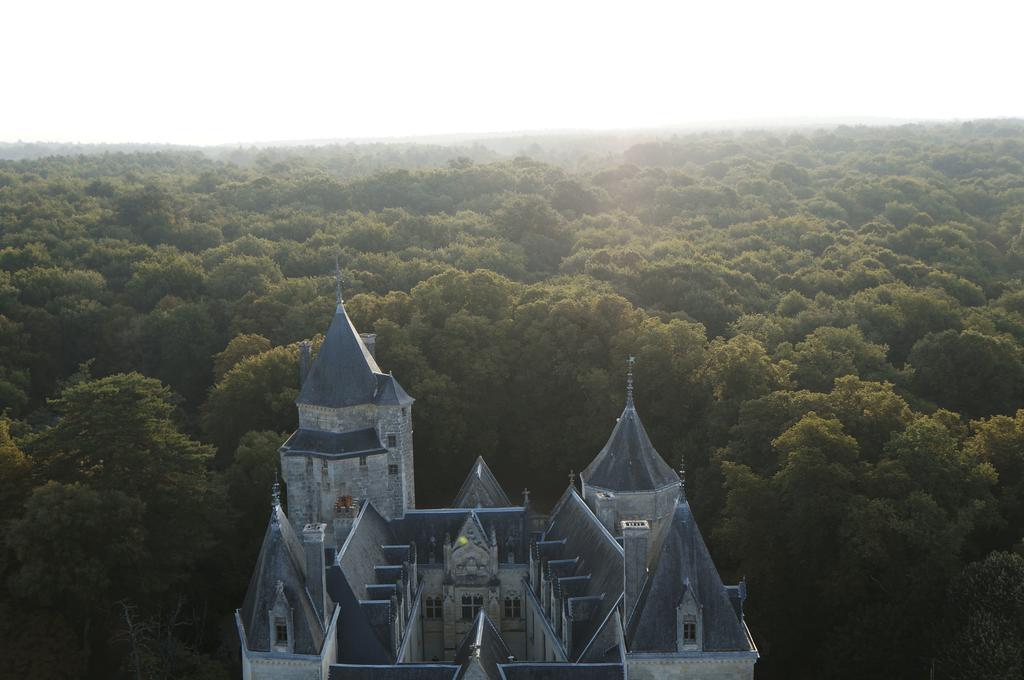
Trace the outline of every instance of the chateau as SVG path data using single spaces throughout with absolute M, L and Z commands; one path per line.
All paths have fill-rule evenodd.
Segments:
M 655 451 L 634 404 L 630 376 L 624 409 L 604 447 L 545 518 L 532 510 L 527 492 L 514 504 L 482 458 L 476 461 L 448 509 L 416 508 L 411 397 L 374 360 L 374 337 L 357 333 L 338 294 L 337 310 L 315 360 L 308 342 L 300 351 L 299 427 L 280 448 L 281 470 L 286 483 L 288 515 L 282 508 L 276 486 L 269 523 L 244 602 L 236 613 L 244 680 L 291 679 L 519 680 L 557 678 L 670 678 L 750 680 L 758 654 L 744 619 L 745 584 L 723 585 L 687 503 L 684 482 Z

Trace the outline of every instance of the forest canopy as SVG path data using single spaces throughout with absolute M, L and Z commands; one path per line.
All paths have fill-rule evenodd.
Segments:
M 0 574 L 0 655 L 20 677 L 236 677 L 233 622 L 265 524 L 279 445 L 295 425 L 299 342 L 323 334 L 334 308 L 334 262 L 340 262 L 347 309 L 359 330 L 377 333 L 377 359 L 415 398 L 417 499 L 424 506 L 447 504 L 476 456 L 483 455 L 514 498 L 528 484 L 541 504 L 552 501 L 601 448 L 624 401 L 626 357 L 636 355 L 636 404 L 657 449 L 673 467 L 686 464 L 689 498 L 723 576 L 748 581 L 747 620 L 761 650 L 758 678 L 919 678 L 1020 678 L 1024 662 L 1024 123 L 982 121 L 953 125 L 692 134 L 641 141 L 619 149 L 613 141 L 541 138 L 516 156 L 503 148 L 378 145 L 234 150 L 212 156 L 199 150 L 123 151 L 0 160 Z

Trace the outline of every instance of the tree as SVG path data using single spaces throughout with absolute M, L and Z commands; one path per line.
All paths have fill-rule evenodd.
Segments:
M 10 433 L 10 421 L 4 417 L 0 417 L 0 480 L 4 480 L 0 487 L 0 531 L 2 531 L 4 522 L 20 515 L 21 507 L 31 488 L 31 467 L 29 461 L 13 440 Z
M 230 340 L 224 350 L 214 356 L 214 373 L 215 381 L 219 382 L 227 372 L 242 360 L 270 350 L 272 346 L 269 340 L 259 334 L 239 334 Z
M 16 592 L 47 606 L 67 602 L 79 621 L 85 622 L 94 610 L 100 611 L 121 597 L 138 590 L 140 585 L 153 576 L 142 571 L 149 566 L 145 549 L 146 532 L 142 524 L 145 503 L 117 490 L 98 491 L 78 482 L 67 484 L 51 481 L 33 491 L 25 506 L 25 514 L 11 525 L 8 540 L 20 563 L 12 578 Z
M 947 408 L 975 417 L 997 413 L 1003 414 L 1012 413 L 1024 404 L 1024 364 L 1019 347 L 1005 339 L 988 336 L 973 330 L 959 332 L 951 330 L 927 335 L 914 345 L 908 360 L 915 370 L 912 384 L 915 392 Z
M 1024 525 L 1024 410 L 1018 410 L 1014 416 L 996 416 L 971 423 L 972 436 L 966 441 L 965 450 L 983 463 L 992 467 L 998 478 L 994 491 L 998 501 L 1001 528 L 996 531 L 991 544 L 1003 549 L 1009 548 L 1016 542 L 1024 540 L 1021 530 Z
M 124 504 L 140 503 L 132 512 L 139 516 L 144 533 L 143 555 L 150 560 L 135 576 L 146 581 L 145 592 L 164 592 L 179 585 L 189 577 L 191 568 L 203 557 L 213 541 L 214 515 L 221 508 L 207 469 L 213 450 L 180 432 L 172 419 L 174 411 L 169 390 L 156 381 L 133 372 L 69 384 L 51 404 L 59 420 L 25 445 L 43 475 L 64 485 L 82 484 L 84 490 L 75 497 L 86 503 L 93 490 L 104 497 L 115 492 L 124 495 Z
M 869 380 L 894 380 L 897 371 L 886 361 L 887 347 L 868 342 L 856 325 L 845 328 L 820 327 L 795 346 L 792 352 L 781 354 L 796 366 L 792 376 L 801 387 L 817 391 L 828 391 L 837 377 L 852 375 Z
M 242 360 L 226 373 L 223 378 L 212 390 L 202 410 L 203 428 L 218 449 L 218 462 L 222 467 L 230 464 L 231 457 L 244 433 L 255 430 L 288 431 L 294 430 L 296 415 L 294 401 L 298 394 L 298 352 L 296 346 L 276 348 Z
M 987 678 L 994 680 L 1015 680 L 1024 674 L 1024 559 L 1019 555 L 995 552 L 982 561 L 969 564 L 949 586 L 946 618 L 948 630 L 942 649 L 939 668 L 943 671 L 943 676 L 956 680 Z

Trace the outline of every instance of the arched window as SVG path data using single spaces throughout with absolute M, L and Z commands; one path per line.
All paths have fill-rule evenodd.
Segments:
M 509 593 L 504 600 L 504 618 L 515 618 L 517 619 L 522 617 L 521 601 L 519 595 L 516 593 Z

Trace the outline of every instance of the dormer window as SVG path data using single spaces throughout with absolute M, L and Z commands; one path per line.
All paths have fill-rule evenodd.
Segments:
M 277 581 L 272 606 L 268 612 L 269 633 L 272 651 L 293 653 L 293 644 L 291 632 L 292 620 L 291 609 L 284 591 L 283 581 Z
M 288 630 L 286 622 L 282 619 L 275 619 L 275 636 L 274 645 L 277 646 L 287 647 L 288 643 Z
M 684 645 L 697 645 L 697 626 L 695 617 L 687 616 L 683 621 L 682 636 Z
M 701 611 L 701 607 L 695 599 L 688 581 L 687 588 L 676 609 L 676 643 L 678 652 L 702 650 Z

